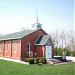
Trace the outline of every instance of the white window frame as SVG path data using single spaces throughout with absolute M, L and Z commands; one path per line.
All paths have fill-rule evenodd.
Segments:
M 18 52 L 17 51 L 17 43 L 15 41 L 14 46 L 14 53 Z
M 8 52 L 8 43 L 6 43 L 6 52 Z
M 27 53 L 30 53 L 30 42 L 27 43 Z M 29 45 L 29 46 L 28 45 Z M 28 48 L 29 47 L 29 48 Z

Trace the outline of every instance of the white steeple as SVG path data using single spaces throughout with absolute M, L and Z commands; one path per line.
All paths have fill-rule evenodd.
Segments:
M 37 29 L 41 29 L 42 28 L 42 24 L 40 23 L 39 23 L 37 11 L 36 12 L 36 23 L 32 25 L 37 27 L 35 28 Z
M 38 29 L 42 28 L 42 24 L 40 23 L 39 23 L 37 11 L 36 12 L 36 23 L 37 29 Z

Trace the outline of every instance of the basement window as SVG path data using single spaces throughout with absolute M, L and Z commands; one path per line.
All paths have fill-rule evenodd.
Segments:
M 14 43 L 14 53 L 16 53 L 17 49 L 17 45 L 18 44 Z

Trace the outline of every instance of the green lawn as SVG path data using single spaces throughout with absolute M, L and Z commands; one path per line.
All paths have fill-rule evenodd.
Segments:
M 31 65 L 27 65 L 13 62 L 2 60 L 0 60 L 0 75 L 75 75 L 75 63 L 71 63 L 62 65 L 51 65 L 49 64 L 41 66 Z

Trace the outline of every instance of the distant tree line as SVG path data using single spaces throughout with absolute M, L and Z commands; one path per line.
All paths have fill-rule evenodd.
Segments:
M 62 55 L 63 50 L 67 51 L 66 52 L 66 55 L 70 55 L 75 56 L 75 32 L 73 31 L 65 32 L 63 29 L 60 33 L 57 29 L 55 32 L 51 34 L 51 35 L 54 40 L 55 51 L 55 55 Z
M 4 36 L 2 35 L 4 34 L 0 33 L 0 37 Z

